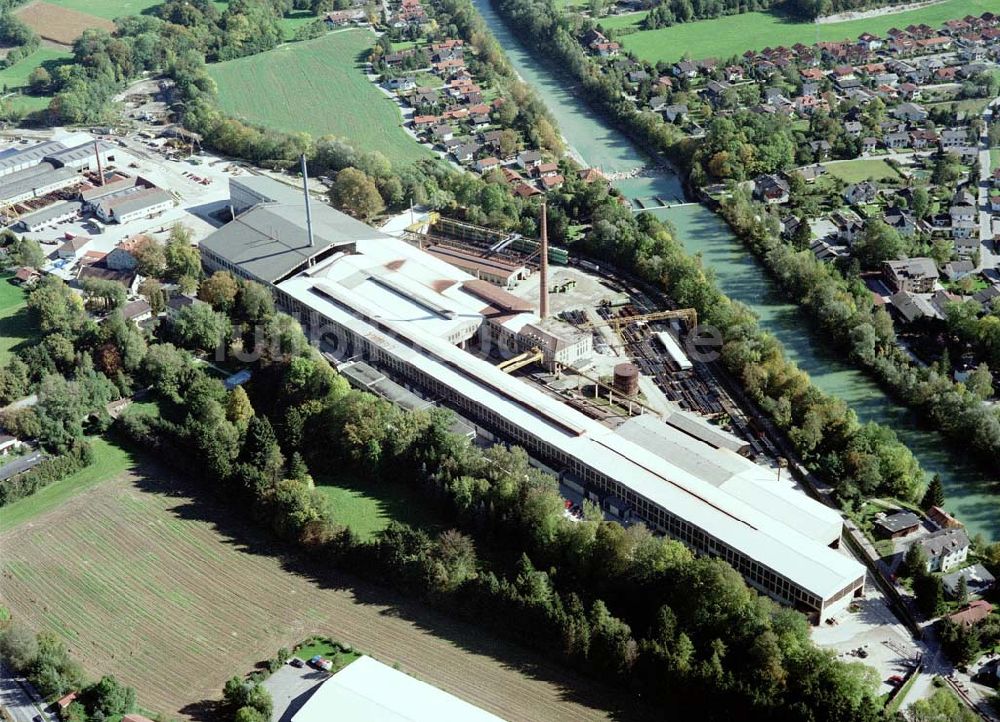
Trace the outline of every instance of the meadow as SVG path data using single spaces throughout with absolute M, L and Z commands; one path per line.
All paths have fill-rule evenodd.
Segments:
M 330 500 L 336 521 L 348 527 L 364 540 L 370 540 L 378 532 L 387 527 L 391 521 L 396 520 L 430 530 L 440 527 L 440 521 L 416 495 L 410 487 L 388 480 L 382 480 L 365 483 L 349 477 L 341 476 L 334 480 L 318 479 L 316 488 Z
M 238 505 L 207 500 L 204 488 L 195 497 L 186 482 L 152 464 L 141 464 L 0 535 L 1 606 L 26 625 L 58 634 L 92 677 L 109 672 L 136 689 L 143 708 L 168 715 L 205 718 L 207 701 L 219 698 L 225 679 L 245 672 L 280 648 L 315 635 L 330 636 L 508 719 L 606 719 L 607 693 L 538 657 L 388 592 L 331 572 L 328 565 L 300 560 L 253 525 Z
M 150 8 L 162 4 L 162 0 L 45 0 L 52 4 L 82 13 L 86 13 L 107 20 L 113 20 L 118 17 L 143 14 L 147 13 Z
M 823 163 L 830 175 L 841 179 L 848 183 L 855 183 L 870 179 L 878 181 L 897 182 L 900 178 L 899 173 L 883 159 L 859 159 L 844 161 L 838 161 Z
M 855 38 L 864 32 L 882 35 L 890 28 L 925 23 L 932 27 L 939 27 L 947 20 L 985 12 L 1000 13 L 1000 0 L 947 0 L 923 8 L 876 17 L 843 22 L 818 24 L 798 22 L 775 12 L 754 12 L 682 24 L 650 31 L 640 30 L 618 38 L 626 50 L 635 53 L 641 60 L 675 62 L 687 55 L 695 59 L 712 57 L 724 60 L 749 50 L 759 50 L 780 45 L 790 46 L 796 43 L 813 44 L 820 41 L 836 41 Z M 645 12 L 601 19 L 601 25 L 606 29 L 638 29 Z
M 33 337 L 33 330 L 29 320 L 26 305 L 26 295 L 21 287 L 11 283 L 12 274 L 4 273 L 0 275 L 0 365 L 5 365 L 14 349 L 24 341 Z
M 361 66 L 373 44 L 374 36 L 369 30 L 353 29 L 334 33 L 313 40 L 285 45 L 265 53 L 210 66 L 209 70 L 218 87 L 220 107 L 226 112 L 247 122 L 286 132 L 305 132 L 315 137 L 334 134 L 359 148 L 380 150 L 395 164 L 411 162 L 433 156 L 402 129 L 399 106 L 367 79 Z

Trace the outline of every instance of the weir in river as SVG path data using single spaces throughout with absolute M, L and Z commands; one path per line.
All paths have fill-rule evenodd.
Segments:
M 874 421 L 894 429 L 902 441 L 910 448 L 928 474 L 940 473 L 946 492 L 946 508 L 962 520 L 971 534 L 979 533 L 1000 541 L 1000 459 L 995 472 L 989 475 L 966 460 L 968 455 L 931 429 L 921 428 L 910 410 L 894 401 L 868 376 L 843 361 L 812 328 L 805 314 L 785 299 L 764 268 L 717 215 L 701 204 L 685 203 L 679 178 L 653 161 L 570 90 L 572 80 L 560 78 L 524 49 L 486 0 L 472 0 L 524 81 L 534 86 L 556 120 L 573 153 L 587 166 L 599 168 L 615 180 L 614 184 L 628 199 L 642 199 L 646 207 L 670 201 L 670 208 L 656 207 L 648 211 L 674 223 L 688 252 L 702 255 L 706 267 L 712 270 L 720 287 L 728 296 L 747 305 L 760 317 L 761 325 L 782 343 L 789 357 L 808 373 L 820 390 L 845 400 L 863 422 Z

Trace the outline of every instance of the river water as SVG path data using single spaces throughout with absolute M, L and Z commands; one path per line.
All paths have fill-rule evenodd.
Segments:
M 702 255 L 705 265 L 713 271 L 721 289 L 732 299 L 745 303 L 759 316 L 762 326 L 781 341 L 789 357 L 808 373 L 818 388 L 847 402 L 862 421 L 874 421 L 891 427 L 914 454 L 927 472 L 941 474 L 946 494 L 946 508 L 962 520 L 972 534 L 981 533 L 992 539 L 1000 539 L 1000 459 L 995 473 L 988 475 L 965 460 L 966 455 L 934 431 L 920 428 L 911 412 L 889 398 L 872 379 L 839 360 L 810 326 L 807 317 L 784 298 L 761 264 L 745 249 L 721 218 L 700 204 L 679 204 L 651 211 L 674 224 L 687 251 Z M 571 81 L 563 81 L 536 60 L 520 44 L 486 0 L 473 0 L 520 76 L 538 91 L 553 115 L 573 152 L 587 166 L 597 167 L 607 173 L 620 173 L 651 164 L 650 160 L 622 134 L 615 130 L 569 89 Z M 659 205 L 657 199 L 670 203 L 684 196 L 677 176 L 668 173 L 619 180 L 615 185 L 628 197 L 648 207 Z

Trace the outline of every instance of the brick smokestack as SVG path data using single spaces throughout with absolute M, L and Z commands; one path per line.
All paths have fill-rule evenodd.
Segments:
M 98 141 L 94 141 L 94 146 L 96 158 L 98 175 L 99 177 L 99 185 L 104 186 L 105 182 L 100 150 L 99 143 Z
M 541 207 L 541 232 L 540 255 L 541 255 L 539 279 L 540 285 L 539 316 L 543 319 L 548 317 L 549 313 L 548 284 L 548 250 L 547 227 L 547 209 L 546 204 L 543 200 Z

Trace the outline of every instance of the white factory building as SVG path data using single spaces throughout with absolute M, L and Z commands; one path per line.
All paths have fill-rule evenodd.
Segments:
M 641 520 L 651 528 L 681 540 L 700 553 L 725 558 L 753 586 L 822 620 L 845 607 L 864 590 L 865 568 L 838 549 L 843 524 L 837 512 L 774 480 L 772 471 L 756 465 L 705 435 L 651 418 L 636 418 L 614 430 L 574 409 L 538 387 L 501 371 L 487 351 L 500 343 L 510 355 L 532 347 L 543 348 L 547 361 L 562 353 L 568 364 L 590 355 L 590 336 L 539 316 L 520 299 L 406 243 L 347 218 L 340 227 L 361 226 L 353 242 L 308 241 L 303 215 L 291 202 L 280 209 L 290 225 L 279 242 L 268 229 L 239 227 L 240 219 L 279 204 L 256 206 L 203 242 L 203 257 L 208 268 L 226 267 L 249 277 L 261 278 L 258 254 L 245 246 L 257 242 L 270 249 L 267 275 L 282 309 L 297 315 L 313 338 L 344 359 L 361 359 L 401 382 L 443 401 L 478 426 L 483 434 L 523 446 L 538 461 L 624 519 Z M 343 214 L 316 203 L 313 226 L 327 225 Z M 276 243 L 288 252 L 275 254 Z M 315 223 L 317 214 L 329 219 Z

